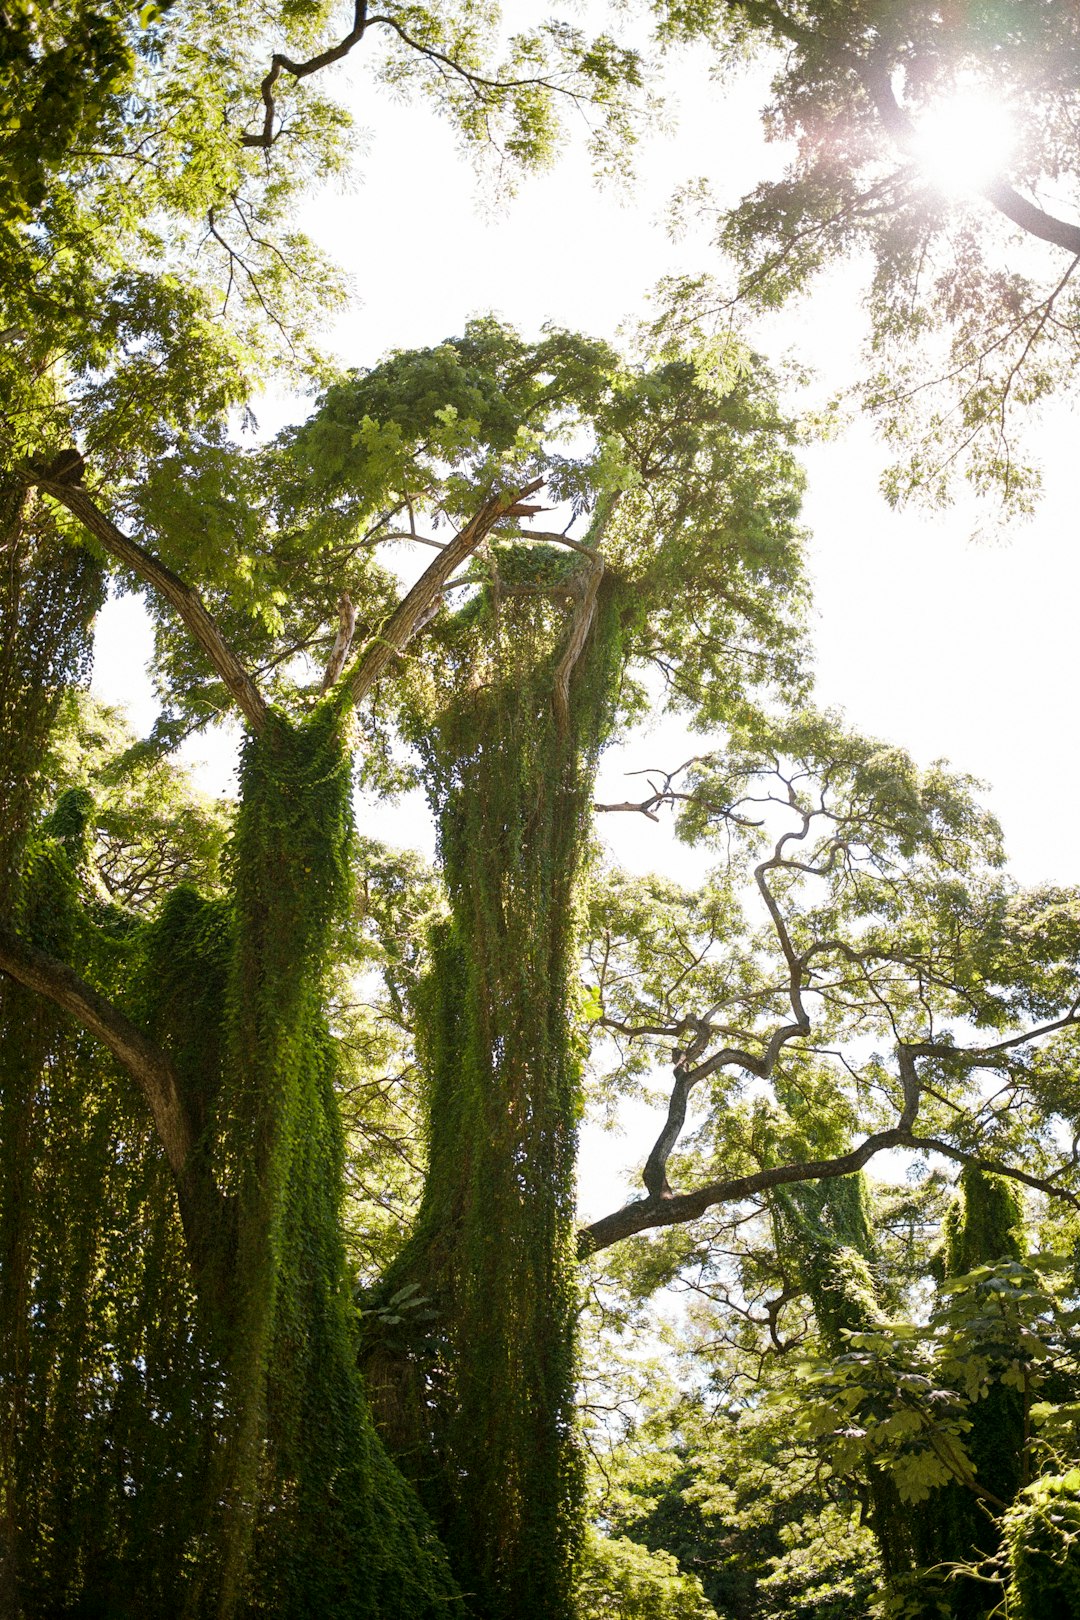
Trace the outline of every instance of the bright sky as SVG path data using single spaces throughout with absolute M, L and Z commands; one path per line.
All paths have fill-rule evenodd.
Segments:
M 876 489 L 884 455 L 863 424 L 807 453 L 819 701 L 844 708 L 853 724 L 929 760 L 942 756 L 991 784 L 991 801 L 1003 823 L 1015 871 L 1023 882 L 1080 880 L 1071 812 L 1080 784 L 1065 696 L 1074 689 L 1074 630 L 1080 586 L 1074 483 L 1074 430 L 1061 412 L 1048 413 L 1042 435 L 1048 491 L 1037 516 L 1006 544 L 971 544 L 977 514 L 960 508 L 931 516 L 891 513 Z M 495 311 L 531 335 L 546 321 L 609 337 L 641 312 L 651 286 L 664 274 L 719 268 L 704 236 L 672 242 L 662 223 L 673 186 L 702 173 L 710 176 L 722 198 L 732 199 L 780 164 L 778 152 L 764 147 L 756 123 L 762 78 L 734 87 L 710 85 L 703 65 L 684 59 L 674 80 L 681 111 L 675 132 L 652 136 L 640 154 L 637 185 L 622 194 L 595 190 L 583 151 L 573 147 L 556 170 L 524 184 L 517 199 L 495 214 L 480 209 L 473 175 L 429 112 L 373 95 L 357 116 L 372 129 L 353 190 L 312 199 L 305 224 L 354 279 L 354 297 L 333 341 L 346 363 L 370 365 L 388 349 L 431 343 L 459 332 L 469 315 Z M 779 321 L 774 337 L 818 369 L 826 389 L 849 379 L 862 332 L 851 279 L 824 284 L 812 307 Z M 153 701 L 132 679 L 132 661 L 148 651 L 145 621 L 130 600 L 102 614 L 94 688 L 111 701 L 130 701 L 138 726 L 153 720 Z M 618 858 L 640 871 L 656 865 L 692 882 L 700 860 L 639 817 L 606 817 L 603 830 Z M 622 772 L 650 765 L 674 766 L 702 745 L 662 730 L 608 756 L 600 798 L 637 797 Z M 397 842 L 431 843 L 420 804 L 379 809 L 368 829 Z M 229 743 L 211 739 L 196 743 L 193 756 L 206 758 L 205 784 L 220 792 L 228 771 Z M 303 412 L 301 404 L 267 400 L 261 420 L 266 431 Z M 596 1189 L 596 1212 L 615 1201 L 613 1183 Z

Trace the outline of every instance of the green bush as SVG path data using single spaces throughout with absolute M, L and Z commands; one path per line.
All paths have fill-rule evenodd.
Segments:
M 1080 1468 L 1059 1476 L 1045 1476 L 1024 1490 L 1003 1517 L 1003 1528 L 1012 1574 L 1009 1596 L 1019 1620 L 1080 1620 Z

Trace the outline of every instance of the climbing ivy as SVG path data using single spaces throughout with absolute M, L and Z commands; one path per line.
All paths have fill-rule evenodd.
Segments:
M 1009 1596 L 1019 1620 L 1075 1620 L 1080 1614 L 1080 1570 L 1077 1552 L 1077 1535 L 1080 1528 L 1080 1470 L 1073 1469 L 1064 1475 L 1043 1477 L 1022 1492 L 1003 1519 L 1003 1529 L 1009 1552 L 1012 1577 Z
M 124 1001 L 170 1053 L 198 1142 L 175 1199 L 126 1077 L 103 1076 L 100 1058 L 58 1013 L 4 1026 L 10 1068 L 27 1076 L 21 1095 L 36 1106 L 39 1138 L 29 1159 L 34 1208 L 12 1196 L 10 1246 L 32 1244 L 21 1275 L 27 1336 L 24 1385 L 44 1391 L 15 1436 L 15 1481 L 33 1479 L 18 1505 L 24 1568 L 18 1587 L 29 1612 L 170 1613 L 421 1618 L 455 1609 L 454 1588 L 417 1501 L 375 1438 L 357 1374 L 353 1315 L 340 1233 L 341 1142 L 324 993 L 329 940 L 347 896 L 351 827 L 348 731 L 339 706 L 326 705 L 300 725 L 273 715 L 263 735 L 247 744 L 225 896 L 207 898 L 182 885 L 148 921 L 101 900 L 88 872 L 90 799 L 83 789 L 64 793 L 24 858 L 18 920 L 23 937 L 73 963 L 87 980 Z M 25 1123 L 5 1136 L 5 1165 L 28 1143 Z M 58 1234 L 46 1222 L 53 1199 L 70 1212 Z M 124 1226 L 102 1225 L 101 1211 L 124 1211 Z
M 569 1617 L 582 1523 L 582 1474 L 572 1410 L 575 1358 L 574 1170 L 583 1048 L 574 1022 L 576 947 L 593 775 L 620 678 L 625 617 L 616 580 L 599 578 L 600 564 L 555 548 L 497 547 L 489 584 L 444 627 L 440 656 L 416 684 L 413 727 L 435 813 L 451 916 L 434 930 L 431 970 L 420 994 L 420 1052 L 428 1087 L 429 1172 L 416 1234 L 392 1273 L 391 1284 L 407 1276 L 435 1303 L 437 1325 L 414 1372 L 439 1393 L 433 1433 L 423 1432 L 424 1394 L 404 1391 L 400 1359 L 395 1379 L 396 1437 L 439 1519 L 459 1577 L 477 1616 Z M 394 1428 L 385 1373 L 381 1403 Z

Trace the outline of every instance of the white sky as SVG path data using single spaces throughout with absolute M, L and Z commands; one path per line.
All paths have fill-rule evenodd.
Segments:
M 1037 517 L 1005 544 L 971 544 L 975 513 L 960 508 L 931 516 L 890 513 L 876 487 L 885 456 L 863 424 L 806 454 L 819 702 L 843 707 L 855 726 L 907 748 L 922 762 L 942 756 L 991 784 L 990 800 L 1004 824 L 1013 867 L 1022 882 L 1080 880 L 1071 808 L 1080 786 L 1071 705 L 1080 564 L 1074 488 L 1075 431 L 1061 407 L 1047 415 L 1042 437 L 1048 490 Z M 368 90 L 358 116 L 372 131 L 353 189 L 312 199 L 304 224 L 353 277 L 354 297 L 332 338 L 344 362 L 367 366 L 389 349 L 432 343 L 460 331 L 468 316 L 493 310 L 531 335 L 547 320 L 607 337 L 638 316 L 660 275 L 720 268 L 704 237 L 671 242 L 662 223 L 671 191 L 677 183 L 705 173 L 731 201 L 779 164 L 779 153 L 763 146 L 756 121 L 762 78 L 735 87 L 710 85 L 703 64 L 684 58 L 674 80 L 682 115 L 675 133 L 657 133 L 640 151 L 637 185 L 622 194 L 595 190 L 583 151 L 574 146 L 554 171 L 524 183 L 516 200 L 495 214 L 480 209 L 473 172 L 455 153 L 447 131 L 423 107 L 397 105 Z M 850 276 L 824 284 L 812 307 L 783 318 L 775 332 L 833 388 L 850 378 L 863 331 Z M 155 708 L 132 670 L 149 651 L 145 621 L 131 600 L 109 606 L 102 615 L 94 687 L 105 699 L 131 702 L 136 725 L 147 727 Z M 608 817 L 602 830 L 621 860 L 640 870 L 657 865 L 691 881 L 699 860 L 638 817 Z M 601 798 L 637 796 L 620 772 L 653 764 L 673 765 L 701 746 L 660 732 L 608 758 Z M 373 830 L 397 842 L 430 842 L 419 805 L 379 810 Z M 198 741 L 192 753 L 207 760 L 204 783 L 219 792 L 229 769 L 227 742 Z M 268 400 L 261 414 L 268 431 L 304 405 Z M 613 1184 L 596 1188 L 596 1209 L 616 1201 Z

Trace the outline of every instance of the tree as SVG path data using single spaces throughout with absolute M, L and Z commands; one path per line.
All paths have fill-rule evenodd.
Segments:
M 247 1601 L 252 1548 L 262 1602 L 282 1613 L 318 1598 L 326 1612 L 422 1612 L 440 1600 L 439 1560 L 421 1556 L 423 1532 L 366 1429 L 351 1352 L 336 1218 L 338 1143 L 324 1002 L 328 954 L 348 883 L 348 711 L 364 698 L 483 541 L 536 512 L 526 499 L 544 479 L 598 508 L 612 552 L 613 583 L 601 591 L 601 546 L 557 537 L 587 567 L 575 578 L 543 552 L 515 589 L 512 547 L 502 583 L 498 549 L 488 564 L 517 656 L 539 662 L 533 683 L 516 683 L 511 725 L 531 723 L 550 739 L 529 753 L 524 802 L 506 796 L 521 772 L 517 737 L 507 735 L 502 768 L 470 801 L 450 798 L 446 814 L 534 820 L 539 793 L 553 794 L 549 834 L 485 850 L 531 885 L 546 872 L 552 899 L 521 911 L 521 956 L 550 953 L 549 1011 L 521 1024 L 525 1068 L 511 1069 L 520 1124 L 547 1136 L 530 1142 L 528 1220 L 513 1237 L 514 1192 L 504 1207 L 503 1242 L 535 1244 L 538 1270 L 532 1334 L 552 1340 L 536 1389 L 512 1366 L 506 1420 L 528 1398 L 538 1424 L 492 1452 L 504 1470 L 524 1470 L 510 1541 L 443 1479 L 442 1517 L 463 1513 L 476 1542 L 450 1541 L 478 1561 L 479 1612 L 525 1601 L 526 1581 L 538 1605 L 566 1604 L 577 1529 L 568 1400 L 572 1376 L 572 1284 L 560 1317 L 544 1280 L 573 1257 L 569 1190 L 576 1105 L 567 972 L 590 758 L 610 720 L 620 668 L 614 565 L 640 594 L 654 581 L 653 653 L 680 653 L 686 615 L 697 615 L 695 681 L 716 702 L 729 701 L 726 639 L 745 625 L 762 650 L 791 636 L 771 587 L 793 578 L 797 479 L 768 397 L 765 373 L 702 377 L 692 360 L 667 359 L 638 378 L 604 349 L 557 334 L 532 349 L 490 322 L 455 345 L 404 357 L 331 388 L 311 424 L 269 450 L 283 567 L 290 542 L 326 567 L 352 553 L 343 581 L 358 601 L 379 601 L 364 539 L 382 537 L 403 509 L 429 511 L 458 527 L 419 582 L 350 664 L 351 595 L 325 696 L 281 684 L 272 708 L 193 589 L 113 525 L 80 484 L 46 469 L 34 477 L 118 556 L 160 587 L 246 717 L 250 734 L 224 895 L 206 900 L 178 886 L 146 925 L 125 931 L 113 907 L 79 906 L 77 868 L 85 824 L 77 818 L 64 841 L 48 823 L 38 865 L 23 873 L 19 930 L 3 934 L 3 968 L 98 1036 L 143 1090 L 173 1174 L 201 1315 L 186 1328 L 211 1372 L 200 1429 L 212 1513 L 185 1546 L 167 1540 L 152 1579 L 164 1586 L 198 1548 L 188 1602 L 230 1613 Z M 500 757 L 478 723 L 474 678 L 469 735 L 459 740 L 441 713 L 415 721 L 435 792 L 456 792 L 464 747 Z M 445 681 L 459 690 L 462 655 L 484 669 L 491 659 L 490 613 L 469 605 L 448 625 Z M 503 1309 L 469 1320 L 454 1348 L 458 1370 L 514 1322 L 513 1274 L 504 1277 Z M 198 712 L 206 683 L 182 640 L 164 641 L 180 703 Z M 434 1111 L 428 1200 L 437 1205 L 442 1159 L 464 1147 L 449 1112 Z M 524 1163 L 514 1142 L 496 1141 L 489 1175 L 514 1189 Z M 606 622 L 601 656 L 610 673 L 577 695 L 578 669 L 593 670 L 595 632 Z M 472 1454 L 462 1474 L 469 1497 L 487 1501 L 484 1458 Z M 452 1323 L 465 1285 L 483 1285 L 474 1259 L 455 1262 Z M 556 454 L 557 441 L 589 428 L 595 443 L 584 458 Z M 449 846 L 446 821 L 443 848 L 454 903 L 469 893 Z M 566 1481 L 551 1497 L 528 1474 L 546 1466 Z M 487 1015 L 505 1020 L 514 1005 L 500 989 Z M 469 1409 L 459 1371 L 446 1410 Z M 521 993 L 539 995 L 538 959 Z M 485 1140 L 486 1122 L 465 1120 L 472 1139 Z M 680 602 L 663 596 L 685 569 Z M 59 935 L 34 919 L 62 916 Z M 311 612 L 298 592 L 290 612 Z M 557 840 L 543 864 L 542 836 Z M 504 934 L 514 910 L 503 896 Z
M 1079 42 L 1075 9 L 1067 4 L 970 6 L 774 4 L 772 0 L 727 0 L 702 7 L 663 5 L 658 9 L 663 37 L 708 39 L 727 66 L 764 51 L 778 64 L 765 128 L 796 148 L 782 180 L 761 184 L 734 209 L 718 213 L 718 242 L 738 269 L 734 299 L 761 309 L 803 292 L 823 268 L 867 256 L 874 270 L 868 297 L 871 331 L 868 371 L 855 396 L 873 415 L 899 458 L 884 480 L 889 499 L 945 500 L 959 472 L 1014 511 L 1028 510 L 1039 480 L 1023 446 L 1023 424 L 1054 389 L 1072 387 L 1076 364 L 1074 271 L 1080 249 L 1073 134 Z M 1015 137 L 998 173 L 987 163 L 995 140 L 988 105 L 1014 125 Z M 951 147 L 968 163 L 954 195 L 938 179 Z M 724 303 L 722 290 L 697 286 L 693 298 Z
M 491 318 L 438 346 L 333 376 L 306 341 L 312 258 L 285 230 L 290 193 L 337 162 L 338 113 L 307 82 L 382 31 L 394 42 L 384 71 L 431 84 L 467 138 L 485 139 L 504 115 L 508 150 L 532 160 L 548 150 L 558 96 L 594 96 L 618 118 L 637 58 L 555 27 L 514 44 L 515 72 L 499 78 L 478 59 L 473 13 L 354 14 L 352 29 L 321 49 L 323 18 L 282 13 L 289 49 L 275 52 L 232 11 L 179 7 L 112 24 L 124 62 L 38 155 L 9 128 L 19 181 L 0 243 L 7 412 L 3 426 L 4 622 L 0 965 L 3 972 L 0 1275 L 5 1315 L 0 1509 L 8 1612 L 244 1614 L 570 1616 L 584 1523 L 580 1452 L 574 1430 L 575 1258 L 652 1228 L 674 1228 L 677 1265 L 703 1212 L 819 1180 L 833 1190 L 882 1149 L 915 1146 L 1074 1197 L 1050 1142 L 1021 1170 L 1042 1106 L 1068 1117 L 1068 1037 L 1077 1018 L 1073 897 L 1017 895 L 993 878 L 996 832 L 963 783 L 856 737 L 812 711 L 762 714 L 758 698 L 777 684 L 801 700 L 798 469 L 766 364 L 743 346 L 660 329 L 635 357 L 560 331 L 530 343 Z M 395 779 L 394 737 L 411 740 L 438 819 L 445 896 L 425 970 L 393 968 L 386 996 L 416 1027 L 429 1155 L 419 1218 L 356 1319 L 340 1208 L 346 1152 L 338 1101 L 353 1021 L 341 1009 L 353 880 L 352 757 L 376 783 Z M 664 780 L 640 807 L 684 803 L 686 832 L 733 842 L 736 861 L 700 898 L 609 893 L 585 1004 L 599 1037 L 675 1045 L 667 1123 L 645 1167 L 646 1196 L 574 1236 L 571 1198 L 584 1047 L 578 974 L 595 758 L 616 727 L 641 710 L 648 672 L 698 725 L 726 728 L 723 750 Z M 106 576 L 150 594 L 166 715 L 146 743 L 108 742 L 92 778 L 60 763 L 78 689 Z M 183 732 L 235 711 L 247 729 L 229 842 L 161 761 Z M 228 415 L 278 359 L 322 386 L 311 420 L 253 451 L 233 442 Z M 715 1085 L 708 1168 L 684 1162 L 695 1189 L 672 1192 L 688 1097 L 705 1080 Z M 383 941 L 414 924 L 400 877 L 367 846 Z M 377 551 L 397 539 L 435 549 L 435 560 L 403 597 Z M 650 1564 L 637 1596 L 697 1606 L 698 1592 Z M 31 13 L 17 50 L 45 74 L 57 39 Z M 535 529 L 543 489 L 571 510 L 563 529 Z M 752 876 L 765 928 L 743 915 L 739 870 Z M 1007 1102 L 984 1105 L 978 1075 L 1002 1073 Z M 377 1436 L 355 1360 L 361 1347 L 386 1445 Z M 772 1088 L 740 1107 L 739 1075 Z M 891 1043 L 885 1059 L 857 1051 L 869 1034 Z
M 647 885 L 615 889 L 592 952 L 596 1022 L 627 1052 L 611 1075 L 617 1086 L 662 1045 L 672 1053 L 667 1119 L 642 1172 L 647 1195 L 590 1224 L 582 1235 L 582 1248 L 593 1251 L 640 1231 L 694 1222 L 716 1206 L 742 1202 L 793 1182 L 853 1175 L 881 1151 L 903 1146 L 1004 1170 L 1013 1125 L 1031 1142 L 1054 1116 L 1071 1118 L 1068 1084 L 1075 991 L 1072 895 L 1017 891 L 996 872 L 1002 861 L 999 829 L 971 794 L 971 784 L 938 766 L 921 772 L 903 752 L 849 734 L 836 718 L 809 711 L 781 723 L 733 728 L 726 747 L 656 779 L 648 799 L 607 809 L 655 814 L 665 804 L 682 805 L 685 835 L 709 841 L 725 860 L 699 896 Z M 674 1157 L 696 1087 L 707 1087 L 711 1108 L 686 1160 L 687 1190 L 673 1184 Z M 1013 1164 L 1006 1173 L 1053 1193 L 1047 1178 Z M 997 1076 L 997 1101 L 985 1101 L 978 1075 Z M 865 1050 L 869 1038 L 887 1041 L 890 1055 Z M 853 1147 L 849 1133 L 860 1118 L 869 1128 Z M 1050 1148 L 1046 1166 L 1056 1176 L 1057 1154 Z
M 229 445 L 223 416 L 248 396 L 261 364 L 312 370 L 304 333 L 313 258 L 297 236 L 280 236 L 295 189 L 340 161 L 334 104 L 290 91 L 377 28 L 395 40 L 382 71 L 426 85 L 474 143 L 506 138 L 513 161 L 539 161 L 552 145 L 559 101 L 608 109 L 617 132 L 637 59 L 556 23 L 510 46 L 524 74 L 486 72 L 484 32 L 469 15 L 356 16 L 351 36 L 299 62 L 323 16 L 280 14 L 294 55 L 277 54 L 233 11 L 178 5 L 139 17 L 80 10 L 63 25 L 23 7 L 4 46 L 5 154 L 13 177 L 0 244 L 5 414 L 3 429 L 3 792 L 4 1288 L 9 1308 L 0 1485 L 6 1608 L 231 1611 L 254 1604 L 270 1612 L 425 1613 L 452 1600 L 453 1585 L 416 1502 L 374 1439 L 358 1385 L 339 1227 L 341 1148 L 324 996 L 331 944 L 344 900 L 349 837 L 347 711 L 408 641 L 451 573 L 517 501 L 483 483 L 459 535 L 394 615 L 386 577 L 360 568 L 376 635 L 319 712 L 293 724 L 270 706 L 244 657 L 264 653 L 271 671 L 302 644 L 305 611 L 320 635 L 338 593 L 300 592 L 289 624 L 279 608 L 299 576 L 285 536 L 263 571 L 245 543 L 266 540 L 272 518 L 266 500 L 245 511 L 247 461 Z M 234 701 L 250 726 L 245 803 L 216 892 L 200 896 L 153 860 L 155 916 L 139 914 L 148 895 L 120 884 L 102 820 L 79 790 L 61 794 L 44 820 L 41 764 L 67 688 L 83 679 L 105 560 L 177 612 L 191 639 L 162 634 L 163 667 L 172 658 L 178 714 L 157 747 Z M 238 654 L 199 594 L 170 564 L 180 564 L 232 618 Z M 113 1232 L 122 1208 L 145 1243 L 149 1274 Z M 352 603 L 343 607 L 332 687 L 349 655 Z M 124 1088 L 134 1078 L 157 1136 Z M 106 506 L 136 522 L 135 540 L 106 514 Z M 38 138 L 57 94 L 65 114 Z M 265 160 L 296 142 L 292 165 Z M 182 844 L 192 827 L 167 815 Z M 252 1547 L 262 1583 L 250 1589 Z

